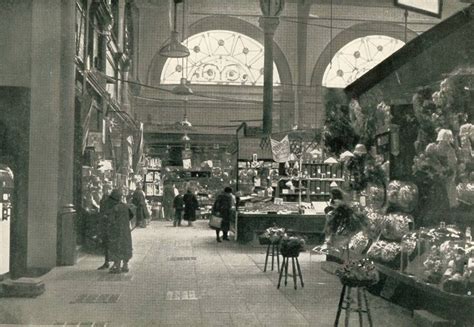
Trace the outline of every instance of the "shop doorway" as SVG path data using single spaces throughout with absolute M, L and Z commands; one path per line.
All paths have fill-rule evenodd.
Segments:
M 7 166 L 0 163 L 0 280 L 4 276 L 10 273 L 10 234 L 12 211 L 12 204 L 14 185 L 14 178 L 12 170 Z

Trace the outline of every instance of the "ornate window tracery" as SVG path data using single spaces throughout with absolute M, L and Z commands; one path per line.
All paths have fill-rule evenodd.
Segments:
M 249 85 L 263 85 L 264 48 L 259 42 L 245 35 L 235 32 L 223 30 L 211 30 L 194 35 L 190 37 L 182 43 L 188 47 L 191 55 L 187 58 L 171 58 L 167 60 L 162 71 L 160 80 L 162 84 L 179 84 L 181 77 L 185 77 L 193 84 Z M 273 81 L 274 85 L 280 85 L 280 78 L 275 64 L 273 64 Z
M 323 76 L 322 85 L 326 87 L 339 88 L 343 88 L 352 83 L 385 59 L 405 45 L 403 41 L 388 36 L 380 35 L 371 35 L 355 39 L 348 43 L 339 50 L 333 57 L 330 64 L 327 67 Z

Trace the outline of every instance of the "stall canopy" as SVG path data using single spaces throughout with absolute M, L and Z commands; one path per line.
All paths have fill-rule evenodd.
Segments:
M 385 99 L 390 99 L 391 104 L 409 104 L 417 88 L 421 86 L 437 85 L 448 74 L 460 68 L 474 67 L 474 5 L 470 5 L 409 42 L 403 47 L 356 81 L 346 87 L 345 91 L 349 96 L 363 100 L 371 97 L 373 103 L 377 103 Z

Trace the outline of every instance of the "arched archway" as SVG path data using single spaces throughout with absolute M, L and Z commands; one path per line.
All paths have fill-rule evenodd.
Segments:
M 202 18 L 189 26 L 188 29 L 188 38 L 196 34 L 211 30 L 225 30 L 237 32 L 257 41 L 262 44 L 264 43 L 264 36 L 262 30 L 256 26 L 246 21 L 233 17 L 216 15 Z M 292 89 L 292 77 L 288 61 L 277 43 L 274 43 L 274 61 L 278 71 L 283 90 Z M 147 80 L 150 85 L 159 85 L 162 71 L 166 62 L 167 58 L 163 57 L 156 53 L 149 67 Z
M 400 40 L 405 40 L 405 28 L 404 26 L 391 23 L 377 22 L 369 22 L 355 25 L 342 31 L 336 36 L 333 39 L 326 47 L 318 59 L 312 73 L 311 82 L 311 87 L 314 88 L 321 87 L 324 73 L 336 52 L 350 42 L 356 39 L 365 37 L 371 35 L 381 35 Z M 407 34 L 407 42 L 416 37 L 418 35 L 414 32 L 408 29 Z

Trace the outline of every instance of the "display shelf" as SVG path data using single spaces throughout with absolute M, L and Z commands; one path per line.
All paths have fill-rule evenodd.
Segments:
M 157 197 L 162 195 L 162 191 L 160 186 L 161 180 L 161 170 L 156 168 L 149 168 L 148 167 L 147 172 L 144 176 L 143 180 L 144 184 L 143 185 L 144 189 L 143 189 L 147 198 L 156 197 Z
M 284 198 L 286 200 L 299 201 L 299 195 L 298 190 L 302 189 L 301 200 L 309 202 L 316 200 L 321 200 L 326 201 L 330 199 L 331 184 L 335 182 L 338 186 L 345 181 L 343 166 L 339 164 L 309 163 L 302 163 L 302 171 L 305 176 L 280 176 L 278 180 L 275 196 Z M 293 183 L 293 187 L 287 185 L 288 180 Z M 293 189 L 292 193 L 287 193 L 289 189 Z M 300 182 L 302 185 L 301 189 L 299 186 Z M 332 177 L 325 176 L 327 174 Z

